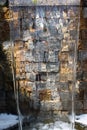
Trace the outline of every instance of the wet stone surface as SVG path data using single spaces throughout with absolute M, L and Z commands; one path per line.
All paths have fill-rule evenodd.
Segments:
M 13 23 L 15 28 L 13 29 L 19 32 L 19 36 L 17 35 L 19 37 L 14 37 L 15 42 L 14 43 L 14 51 L 15 61 L 17 64 L 16 71 L 16 75 L 19 79 L 18 81 L 20 86 L 18 87 L 23 89 L 23 85 L 21 83 L 22 79 L 24 82 L 24 90 L 22 89 L 22 94 L 25 94 L 24 99 L 28 100 L 27 99 L 27 98 L 33 102 L 32 106 L 34 109 L 38 109 L 37 104 L 35 99 L 38 99 L 40 106 L 41 109 L 48 110 L 52 109 L 53 110 L 57 109 L 58 110 L 63 109 L 64 106 L 66 110 L 69 106 L 65 104 L 69 104 L 68 99 L 72 100 L 71 99 L 71 96 L 69 96 L 70 91 L 73 90 L 69 87 L 69 83 L 70 81 L 72 85 L 73 83 L 73 67 L 72 67 L 74 60 L 74 52 L 76 41 L 75 37 L 77 37 L 77 31 L 79 30 L 76 30 L 78 24 L 74 24 L 77 23 L 78 19 L 77 15 L 78 13 L 78 9 L 72 7 L 68 7 L 66 13 L 64 6 L 58 7 L 58 6 L 51 8 L 50 6 L 46 7 L 42 7 L 38 6 L 37 8 L 33 7 L 28 8 L 24 9 L 18 8 L 19 12 L 18 17 L 16 21 L 18 26 L 19 27 L 15 26 L 15 20 Z M 63 101 L 65 96 L 63 95 L 66 95 L 66 101 L 63 106 L 62 100 Z M 16 12 L 13 7 L 13 11 L 16 16 L 17 12 Z M 45 106 L 43 106 L 43 105 L 43 100 L 45 104 Z M 70 53 L 71 49 L 73 51 Z M 20 98 L 19 96 L 20 100 L 21 102 L 21 96 Z M 67 83 L 64 85 L 62 84 Z M 20 41 L 19 39 L 20 36 Z M 56 103 L 55 101 L 56 98 Z

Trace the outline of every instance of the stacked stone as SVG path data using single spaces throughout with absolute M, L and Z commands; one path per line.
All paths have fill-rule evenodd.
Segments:
M 23 101 L 27 100 L 28 101 L 31 108 L 38 109 L 42 112 L 45 111 L 51 111 L 55 113 L 57 111 L 62 111 L 62 110 L 66 111 L 71 109 L 71 105 L 68 104 L 72 103 L 71 98 L 72 91 L 74 82 L 73 83 L 74 77 L 74 64 L 75 48 L 77 40 L 77 36 L 78 30 L 77 32 L 78 20 L 78 9 L 75 7 L 63 7 L 65 6 L 59 7 L 49 7 L 51 6 L 45 7 L 40 7 L 36 6 L 38 7 L 32 7 L 19 9 L 19 16 L 17 20 L 16 20 L 18 24 L 17 23 L 14 29 L 15 31 L 20 33 L 19 34 L 17 38 L 14 34 L 14 51 L 16 70 L 16 79 L 19 89 L 20 98 L 20 102 Z M 17 27 L 20 25 L 20 28 Z M 13 21 L 14 23 L 15 25 L 15 21 Z
M 1 65 L 1 61 L 0 64 L 0 102 L 1 100 L 0 107 L 0 113 L 3 112 L 5 112 L 6 108 L 6 103 L 5 90 L 5 85 L 3 81 L 4 79 L 4 75 L 3 66 Z M 6 38 L 7 37 L 3 34 L 5 34 L 5 32 L 3 26 L 6 25 L 6 30 L 8 30 L 8 25 L 5 23 L 8 23 L 4 20 L 5 12 L 6 14 L 5 8 L 2 8 L 2 6 L 4 3 L 0 1 L 0 45 L 1 43 L 0 48 L 0 56 L 2 54 L 1 50 L 2 52 L 1 48 L 2 44 L 2 40 L 3 42 L 5 37 Z M 4 38 L 2 37 L 4 36 Z M 7 8 L 6 7 L 6 9 L 7 9 Z
M 11 43 L 9 42 L 10 38 L 10 30 L 9 23 L 11 19 L 9 18 L 11 18 L 10 15 L 10 11 L 8 7 L 7 6 L 7 0 L 2 0 L 4 1 L 0 1 L 0 44 L 2 44 L 4 50 L 3 50 L 5 53 L 7 57 L 7 59 L 9 63 L 9 65 L 13 64 L 11 62 Z
M 62 109 L 67 111 L 68 109 L 69 113 L 72 109 L 72 99 L 73 93 L 75 97 L 76 93 L 76 89 L 75 86 L 76 78 L 75 80 L 76 72 L 75 73 L 76 65 L 76 59 L 77 59 L 76 57 L 77 53 L 76 51 L 78 35 L 79 30 L 78 29 L 78 21 L 79 23 L 78 19 L 79 11 L 78 9 L 80 8 L 72 7 L 74 8 L 67 8 L 67 10 L 63 12 L 63 20 L 65 24 L 63 26 L 62 31 L 64 35 L 64 37 L 62 41 L 60 55 L 59 53 L 60 67 L 60 84 L 61 82 L 62 86 L 60 86 L 60 97 L 62 101 Z M 64 98 L 65 97 L 67 98 Z
M 8 6 L 8 1 L 6 0 L 2 0 L 4 1 L 0 1 L 0 102 L 1 100 L 0 107 L 0 112 L 6 112 L 10 110 L 12 111 L 12 107 L 14 112 L 14 108 L 11 106 L 15 103 L 14 101 L 12 81 L 13 83 L 12 79 L 13 80 L 12 78 L 10 66 L 12 65 L 11 56 L 11 49 L 10 42 L 6 42 L 9 40 L 10 40 L 10 29 L 9 25 L 10 19 L 9 11 L 10 13 Z M 10 47 L 6 47 L 8 46 L 8 43 Z
M 77 78 L 79 85 L 79 99 L 82 105 L 81 104 L 79 108 L 81 111 L 81 113 L 84 112 L 86 113 L 87 111 L 87 86 L 86 88 L 87 84 L 87 18 L 84 13 L 86 12 L 83 12 L 86 7 L 87 9 L 86 5 L 86 1 L 82 1 L 82 5 L 83 4 L 85 3 L 85 7 L 83 8 L 81 8 L 81 12 L 79 13 L 81 13 L 80 26 L 80 38 L 78 48 L 78 63 L 77 74 Z
M 27 13 L 30 13 L 31 17 L 30 15 L 29 18 L 22 19 L 22 27 L 25 28 L 25 26 L 23 26 L 25 21 L 28 22 L 26 25 L 28 28 L 27 30 L 22 30 L 22 40 L 15 40 L 14 48 L 14 52 L 16 67 L 16 77 L 19 83 L 20 91 L 20 95 L 24 96 L 23 97 L 23 101 L 25 98 L 32 101 L 32 104 L 29 104 L 36 109 L 38 109 L 39 106 L 41 110 L 48 110 L 53 109 L 51 110 L 57 109 L 57 110 L 61 107 L 60 98 L 57 89 L 57 83 L 59 80 L 59 73 L 58 75 L 59 68 L 59 64 L 58 55 L 61 45 L 61 39 L 64 37 L 60 29 L 59 35 L 61 36 L 60 40 L 57 36 L 57 33 L 56 24 L 51 27 L 51 25 L 52 24 L 48 23 L 50 19 L 50 23 L 53 20 L 50 15 L 49 19 L 47 14 L 46 16 L 47 18 L 47 22 L 46 23 L 46 18 L 39 18 L 41 17 L 36 18 L 36 22 L 35 28 L 32 28 L 33 22 L 35 22 L 35 21 L 32 21 L 34 16 L 35 15 L 31 7 L 31 11 L 30 8 Z M 39 15 L 41 15 L 37 13 L 44 10 L 42 8 L 42 10 L 38 8 L 36 10 L 36 16 Z M 24 15 L 26 18 L 26 11 L 21 13 L 25 13 Z M 40 24 L 45 24 L 44 26 L 46 27 L 42 28 L 44 27 Z M 43 22 L 45 23 L 41 23 L 41 19 Z M 52 29 L 54 29 L 54 32 L 52 32 Z M 50 105 L 45 105 L 44 103 L 48 104 Z M 51 12 L 49 10 L 49 12 L 45 12 L 47 13 Z M 46 24 L 48 24 L 48 28 L 47 26 Z M 55 38 L 55 34 L 56 32 L 56 36 Z M 49 14 L 52 15 L 51 13 Z M 30 20 L 31 20 L 30 22 L 29 21 Z
M 77 0 L 65 0 L 59 1 L 61 0 L 54 0 L 56 1 L 50 0 L 51 1 L 47 0 L 24 0 L 26 1 L 20 0 L 13 0 L 15 1 L 9 0 L 11 7 L 12 5 L 15 6 L 13 5 L 18 6 L 33 6 L 34 5 L 45 6 L 43 5 L 47 6 L 48 4 L 48 6 L 52 5 L 50 6 L 57 5 L 55 6 L 60 5 L 79 5 L 80 1 L 80 0 L 75 1 Z

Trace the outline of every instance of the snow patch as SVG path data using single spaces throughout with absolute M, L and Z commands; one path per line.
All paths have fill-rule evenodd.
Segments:
M 72 125 L 66 122 L 58 121 L 53 122 L 55 123 L 50 123 L 46 124 L 42 123 L 37 123 L 36 125 L 34 124 L 31 129 L 32 130 L 37 130 L 35 129 L 42 130 L 72 130 Z M 0 130 L 1 130 L 12 127 L 13 126 L 17 124 L 18 122 L 18 116 L 10 114 L 0 114 Z M 75 122 L 79 123 L 85 126 L 87 126 L 87 114 L 83 114 L 81 115 L 75 116 Z
M 83 125 L 87 126 L 87 114 L 81 114 L 83 115 L 79 115 L 75 117 L 75 122 L 79 123 Z
M 34 124 L 36 126 L 32 126 L 34 127 L 29 130 L 33 130 L 38 130 L 36 129 L 41 130 L 72 130 L 72 125 L 66 122 L 60 121 L 56 121 L 53 123 L 46 124 L 42 123 L 37 123 L 36 125 Z M 75 128 L 74 130 L 76 130 Z
M 18 122 L 18 116 L 10 114 L 0 114 L 0 130 L 2 130 L 13 126 L 17 124 Z

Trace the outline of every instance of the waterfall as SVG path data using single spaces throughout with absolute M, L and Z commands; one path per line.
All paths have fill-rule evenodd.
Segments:
M 77 8 L 79 8 L 78 11 L 79 11 L 78 16 L 78 21 L 77 34 L 76 41 L 74 49 L 75 53 L 74 51 L 74 61 L 73 65 L 74 63 L 73 69 L 73 73 L 74 71 L 73 76 L 73 82 L 72 95 L 72 130 L 74 130 L 75 126 L 75 99 L 74 101 L 75 96 L 75 92 L 77 81 L 76 77 L 77 73 L 76 75 L 77 71 L 77 54 L 79 39 L 79 35 L 80 29 L 79 31 L 80 27 L 80 7 Z
M 58 92 L 58 87 L 57 85 L 56 87 L 54 82 L 52 87 L 51 85 L 52 81 L 50 81 L 56 79 L 57 74 L 60 74 L 60 70 L 57 68 L 59 64 L 59 62 L 63 62 L 61 60 L 57 59 L 59 55 L 59 53 L 62 53 L 62 51 L 70 53 L 68 52 L 70 51 L 65 48 L 65 50 L 61 49 L 63 39 L 67 41 L 67 47 L 68 46 L 68 40 L 71 40 L 65 37 L 67 37 L 68 36 L 63 37 L 64 33 L 68 34 L 66 33 L 70 31 L 71 30 L 67 30 L 66 32 L 63 32 L 63 25 L 65 30 L 68 25 L 69 20 L 67 17 L 68 7 L 68 2 L 62 6 L 45 6 L 47 7 L 41 6 L 36 6 L 34 11 L 34 12 L 30 10 L 32 8 L 28 7 L 27 8 L 28 18 L 25 14 L 26 6 L 25 7 L 21 7 L 17 6 L 19 12 L 18 15 L 20 15 L 20 11 L 22 16 L 18 16 L 18 20 L 19 20 L 16 26 L 21 26 L 17 28 L 20 30 L 13 30 L 16 28 L 11 22 L 10 25 L 11 32 L 10 36 L 12 48 L 12 68 L 13 78 L 14 88 L 14 92 L 17 108 L 17 110 L 19 118 L 19 130 L 22 130 L 23 120 L 23 115 L 20 109 L 20 107 L 21 109 L 19 97 L 20 99 L 20 93 L 19 91 L 20 87 L 20 83 L 19 83 L 22 78 L 21 74 L 20 73 L 18 78 L 16 72 L 16 63 L 14 55 L 14 41 L 19 40 L 23 41 L 24 45 L 22 49 L 25 49 L 24 51 L 28 51 L 27 55 L 27 61 L 29 66 L 31 63 L 35 65 L 37 64 L 36 68 L 30 68 L 30 70 L 23 72 L 24 74 L 28 73 L 29 75 L 33 72 L 34 73 L 36 77 L 34 81 L 33 81 L 29 79 L 31 77 L 28 77 L 28 81 L 29 93 L 31 90 L 33 96 L 29 97 L 30 100 L 37 100 L 34 104 L 37 110 L 37 108 L 38 104 L 36 103 L 40 100 L 39 98 L 39 94 L 44 94 L 40 96 L 48 96 L 43 99 L 41 99 L 40 104 L 44 111 L 49 110 L 51 110 L 51 114 L 53 117 L 53 110 L 55 110 L 62 111 L 64 103 L 65 99 L 62 100 L 64 92 L 64 90 L 62 92 L 61 86 L 61 84 L 59 90 L 60 88 L 62 94 L 62 98 L 55 96 L 61 92 Z M 70 81 L 72 83 L 71 98 L 70 100 L 72 105 L 71 112 L 72 117 L 71 124 L 72 130 L 75 130 L 75 96 L 76 80 L 76 76 L 77 56 L 77 46 L 79 38 L 79 31 L 80 15 L 79 13 L 78 28 L 77 32 L 78 32 L 76 40 L 74 44 L 74 48 L 72 60 L 70 63 L 71 67 L 72 65 L 72 81 Z M 35 39 L 34 47 L 29 48 L 30 43 L 28 35 L 30 35 L 34 42 Z M 43 80 L 44 81 L 41 81 L 41 77 L 43 72 L 45 73 L 47 78 L 46 81 Z M 62 79 L 66 80 L 64 82 L 69 84 L 69 79 L 64 79 L 63 74 L 64 74 L 62 71 Z M 33 58 L 32 54 L 32 50 L 35 51 L 36 56 L 34 57 Z M 52 79 L 51 75 L 49 78 L 50 72 L 52 75 L 53 73 L 55 78 L 53 79 Z M 12 15 L 12 22 L 15 22 L 13 13 Z M 44 85 L 44 87 L 40 86 L 43 82 L 45 84 L 45 83 L 46 82 L 46 86 Z M 63 82 L 61 81 L 57 79 L 57 83 L 59 86 L 59 83 Z M 16 33 L 20 36 L 16 37 L 14 31 L 16 31 Z M 28 50 L 25 48 L 27 48 L 25 45 L 27 41 L 28 49 Z M 33 84 L 34 82 L 36 86 L 30 85 L 29 83 Z M 47 20 L 46 18 L 45 13 L 49 13 L 47 15 Z M 23 38 L 24 33 L 23 33 L 25 30 L 25 38 Z M 66 61 L 66 57 L 64 58 L 63 61 L 64 62 Z M 26 76 L 22 79 L 26 81 Z M 68 64 L 64 67 L 68 67 L 69 63 L 65 63 Z M 53 92 L 53 98 L 51 94 L 49 93 Z M 9 8 L 14 10 L 15 9 L 11 7 Z M 23 86 L 24 88 L 28 85 L 23 84 L 26 86 Z M 51 56 L 55 54 L 58 56 Z M 54 53 L 58 51 L 58 54 Z M 26 59 L 25 57 L 24 62 L 25 63 L 26 63 L 25 59 Z M 61 100 L 63 103 L 60 103 L 60 100 Z M 63 104 L 61 108 L 60 104 Z M 67 71 L 67 74 L 65 74 L 69 76 Z M 58 104 L 56 105 L 56 100 Z M 21 58 L 18 59 L 21 61 Z M 35 92 L 33 94 L 32 90 L 33 91 Z M 28 23 L 26 22 L 24 21 L 28 21 Z M 27 33 L 27 37 L 26 39 L 26 35 Z M 33 42 L 32 42 L 31 46 L 32 46 Z M 28 53 L 30 53 L 31 52 L 29 56 Z M 41 58 L 41 54 L 43 55 Z M 65 91 L 67 91 L 66 87 Z M 30 21 L 28 20 L 33 19 Z M 43 90 L 48 89 L 45 91 Z M 61 117 L 60 119 L 57 120 L 61 120 Z M 69 57 L 68 60 L 70 60 Z M 72 19 L 71 22 L 73 21 Z M 29 26 L 28 28 L 26 27 Z M 55 59 L 52 58 L 54 57 Z M 45 65 L 46 67 L 43 66 Z M 21 72 L 22 74 L 22 69 Z M 68 109 L 67 112 L 68 114 Z
M 20 111 L 19 104 L 19 98 L 18 94 L 19 96 L 18 92 L 19 84 L 20 83 L 16 84 L 17 81 L 16 80 L 15 65 L 14 52 L 14 38 L 13 40 L 14 36 L 13 27 L 11 23 L 10 24 L 10 36 L 11 50 L 11 54 L 12 68 L 13 82 L 14 91 L 14 95 L 17 107 L 18 116 L 19 120 L 19 130 L 22 130 L 22 120 L 23 118 Z M 12 18 L 12 22 L 14 20 L 13 13 L 12 11 L 10 15 L 10 17 Z M 9 6 L 10 10 L 11 10 L 11 9 Z

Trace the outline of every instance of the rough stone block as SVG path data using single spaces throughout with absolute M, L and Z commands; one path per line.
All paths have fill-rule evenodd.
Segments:
M 41 108 L 40 109 L 44 111 L 57 110 L 61 110 L 62 106 L 61 107 L 61 102 L 58 100 L 54 100 L 56 101 L 49 100 L 51 101 L 44 101 L 46 102 L 42 101 L 41 104 Z
M 37 91 L 42 91 L 43 89 L 47 89 L 46 84 L 46 82 L 37 82 L 35 83 Z
M 35 61 L 35 60 L 32 54 L 32 51 L 29 51 L 25 53 L 25 60 L 31 62 Z
M 60 100 L 66 102 L 67 101 L 71 101 L 72 100 L 71 95 L 71 93 L 69 91 L 65 92 L 63 91 L 61 91 L 59 92 L 60 96 Z M 66 97 L 66 98 L 65 99 L 65 97 Z
M 55 82 L 55 85 L 58 91 L 59 92 L 64 91 L 68 91 L 69 90 L 69 86 L 68 82 L 63 82 L 65 83 L 61 82 Z
M 53 88 L 51 91 L 51 100 L 60 100 L 60 96 L 57 90 L 57 88 Z
M 48 73 L 48 78 L 47 76 L 48 81 L 49 81 L 53 82 L 52 81 L 56 82 L 54 81 L 59 81 L 59 74 L 56 72 L 50 72 L 52 73 Z
M 45 100 L 43 101 L 50 100 L 51 100 L 51 90 L 49 89 L 45 89 L 43 90 L 39 90 L 39 96 L 40 100 Z
M 23 87 L 25 87 L 25 80 L 20 80 L 19 83 L 20 88 Z
M 29 62 L 25 63 L 25 72 L 28 73 L 29 71 L 29 73 L 33 71 L 34 67 L 35 66 L 31 63 L 27 63 Z
M 47 71 L 50 72 L 58 72 L 59 70 L 59 63 L 47 63 Z
M 62 61 L 68 61 L 69 54 L 67 53 L 62 53 L 60 54 L 59 55 L 59 60 Z
M 47 79 L 47 72 L 45 73 L 41 72 L 41 79 L 42 81 L 46 81 Z
M 60 76 L 60 82 L 68 82 L 68 75 L 63 73 L 61 73 Z
M 77 101 L 79 100 L 75 101 L 75 110 L 77 111 L 78 109 L 78 111 L 83 109 L 83 101 L 79 101 L 81 100 Z M 78 104 L 78 105 L 77 106 L 77 104 Z
M 60 102 L 62 103 L 62 110 L 69 111 L 71 112 L 72 108 L 72 101 L 70 100 L 66 100 L 68 101 L 64 101 Z
M 49 51 L 49 55 L 48 60 L 50 62 L 58 62 L 58 51 L 53 52 L 55 51 Z
M 83 49 L 81 52 L 80 50 L 78 56 L 80 61 L 84 61 L 87 60 L 87 51 L 86 50 L 84 51 Z

